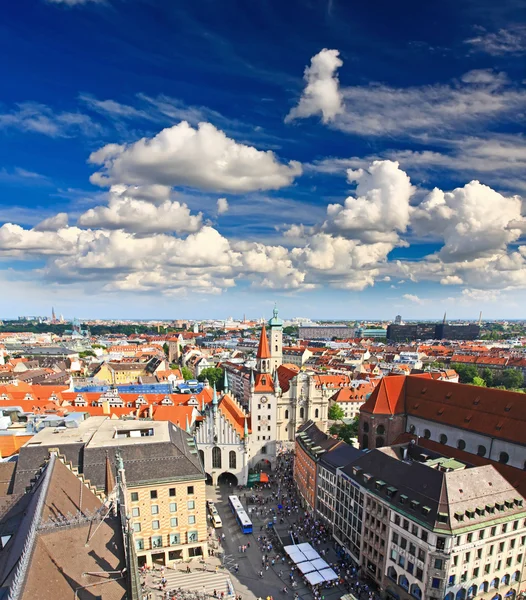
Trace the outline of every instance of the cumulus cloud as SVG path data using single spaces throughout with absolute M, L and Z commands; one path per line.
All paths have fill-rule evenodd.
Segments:
M 439 253 L 440 259 L 452 262 L 490 256 L 496 252 L 501 251 L 520 237 L 521 231 L 514 223 L 524 223 L 521 214 L 521 201 L 519 197 L 506 197 L 477 181 L 472 181 L 461 188 L 457 188 L 451 192 L 444 192 L 436 187 L 416 209 L 413 219 L 413 226 L 418 233 L 437 236 L 443 239 L 444 244 Z
M 68 217 L 67 213 L 62 213 L 57 214 L 42 221 L 34 227 L 34 231 L 57 231 L 64 228 L 68 227 Z
M 350 168 L 347 173 L 349 182 L 357 182 L 355 196 L 348 196 L 343 205 L 337 204 L 330 204 L 327 209 L 327 220 L 324 225 L 325 230 L 336 231 L 346 236 L 375 241 L 398 241 L 398 233 L 405 231 L 409 223 L 410 215 L 410 200 L 413 190 L 410 180 L 406 173 L 400 169 L 398 162 L 388 161 L 375 161 L 367 170 L 361 169 L 355 171 Z
M 90 209 L 79 217 L 78 224 L 83 227 L 110 229 L 124 229 L 131 232 L 140 233 L 164 233 L 172 232 L 181 233 L 194 232 L 202 228 L 202 214 L 192 215 L 188 206 L 177 201 L 166 200 L 160 204 L 156 204 L 127 195 L 128 189 L 124 186 L 111 186 L 108 206 L 100 206 Z
M 413 294 L 405 294 L 401 297 L 404 299 L 416 304 L 422 305 L 425 301 L 418 296 Z
M 336 69 L 342 65 L 336 50 L 324 50 L 313 58 L 318 66 L 312 73 L 308 70 L 305 77 L 307 84 L 299 105 L 289 113 L 287 120 L 321 113 L 323 122 L 348 133 L 371 136 L 403 135 L 419 139 L 427 139 L 452 132 L 470 131 L 497 118 L 520 122 L 522 114 L 526 108 L 526 90 L 508 82 L 504 73 L 494 73 L 489 70 L 472 71 L 459 80 L 455 80 L 448 84 L 442 84 L 399 88 L 373 81 L 369 85 L 340 87 L 334 74 Z
M 235 141 L 209 123 L 200 123 L 196 130 L 185 121 L 163 130 L 152 138 L 144 138 L 130 145 L 109 144 L 90 155 L 90 162 L 102 166 L 100 171 L 92 175 L 91 182 L 103 186 L 114 184 L 141 185 L 189 186 L 201 189 L 237 193 L 259 190 L 277 189 L 290 185 L 302 171 L 300 163 L 291 160 L 287 165 L 279 162 L 273 152 L 260 150 Z
M 305 68 L 304 78 L 306 82 L 306 86 L 299 101 L 298 105 L 289 112 L 285 120 L 290 121 L 299 118 L 305 118 L 320 114 L 324 123 L 331 121 L 344 110 L 342 95 L 340 91 L 338 78 L 336 73 L 338 68 L 342 66 L 343 62 L 339 57 L 339 51 L 335 50 L 323 49 L 311 59 L 311 65 Z
M 229 206 L 228 202 L 226 198 L 219 198 L 217 201 L 217 212 L 219 215 L 223 214 L 227 212 L 229 208 Z

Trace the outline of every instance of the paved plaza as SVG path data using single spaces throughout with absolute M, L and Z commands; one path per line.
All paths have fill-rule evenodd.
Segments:
M 210 547 L 215 554 L 204 559 L 194 559 L 190 562 L 178 564 L 175 569 L 165 568 L 164 575 L 167 581 L 164 593 L 159 591 L 161 576 L 160 570 L 147 576 L 147 591 L 151 591 L 152 599 L 171 598 L 166 592 L 176 589 L 193 590 L 198 596 L 188 597 L 180 593 L 175 595 L 182 600 L 213 600 L 214 590 L 218 598 L 226 597 L 229 591 L 242 600 L 254 600 L 271 596 L 275 600 L 297 597 L 301 600 L 338 600 L 348 592 L 347 586 L 339 584 L 328 588 L 319 588 L 317 596 L 282 550 L 281 544 L 276 541 L 278 536 L 283 545 L 292 544 L 290 531 L 305 514 L 300 507 L 289 512 L 283 511 L 281 516 L 273 517 L 278 511 L 277 500 L 271 496 L 278 490 L 278 483 L 274 483 L 271 487 L 257 490 L 240 490 L 224 485 L 216 487 L 207 486 L 207 499 L 214 501 L 224 526 L 217 530 L 209 527 Z M 228 505 L 228 497 L 231 493 L 237 495 L 246 508 L 253 523 L 253 533 L 248 535 L 242 533 Z M 326 541 L 316 538 L 315 548 L 330 565 L 336 565 L 338 561 L 336 546 L 331 536 L 327 536 Z M 300 531 L 296 539 L 297 543 L 313 541 L 312 537 Z M 259 504 L 250 503 L 254 494 L 258 497 Z M 369 599 L 369 593 L 365 592 L 360 595 L 364 599 Z M 272 543 L 272 549 L 268 551 L 268 543 Z M 286 585 L 287 592 L 282 591 Z

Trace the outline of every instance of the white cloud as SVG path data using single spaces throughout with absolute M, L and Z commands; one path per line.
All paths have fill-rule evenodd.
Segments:
M 501 56 L 509 54 L 514 55 L 524 54 L 526 51 L 526 25 L 521 24 L 513 26 L 507 29 L 503 28 L 495 32 L 488 32 L 482 28 L 479 28 L 480 34 L 464 41 L 471 46 L 471 50 L 486 53 L 492 56 Z
M 201 123 L 196 130 L 185 121 L 163 130 L 151 139 L 144 138 L 130 145 L 109 144 L 90 155 L 90 163 L 103 165 L 102 170 L 92 175 L 91 182 L 103 186 L 118 183 L 130 185 L 146 185 L 159 184 L 167 186 L 189 186 L 201 189 L 239 193 L 258 190 L 278 189 L 290 185 L 302 171 L 300 163 L 292 161 L 287 165 L 279 163 L 272 151 L 260 151 L 253 147 L 238 143 L 208 123 Z
M 12 128 L 27 132 L 38 133 L 52 137 L 69 137 L 80 134 L 87 136 L 94 136 L 101 133 L 101 127 L 88 116 L 78 112 L 56 112 L 46 105 L 33 102 L 26 102 L 17 105 L 17 109 L 4 113 L 0 113 L 0 129 L 7 129 Z
M 409 201 L 413 192 L 413 188 L 409 178 L 405 172 L 400 169 L 397 162 L 387 161 L 376 161 L 366 170 L 360 169 L 356 171 L 349 169 L 347 173 L 349 182 L 357 181 L 356 195 L 347 197 L 343 205 L 337 204 L 330 204 L 327 209 L 327 220 L 324 225 L 325 230 L 338 232 L 349 237 L 353 237 L 365 240 L 398 242 L 398 233 L 404 232 L 409 224 L 410 212 Z
M 167 200 L 157 205 L 147 201 L 133 198 L 128 195 L 128 189 L 124 186 L 111 186 L 108 206 L 100 206 L 90 209 L 79 217 L 78 224 L 83 227 L 110 229 L 124 229 L 131 232 L 140 233 L 167 233 L 171 232 L 184 233 L 198 231 L 202 226 L 202 214 L 192 215 L 187 205 L 174 201 Z
M 456 275 L 447 275 L 440 280 L 441 285 L 459 285 L 463 284 L 463 280 L 460 277 Z
M 57 231 L 68 227 L 68 217 L 67 213 L 59 213 L 42 221 L 34 227 L 34 231 Z
M 349 169 L 367 168 L 373 161 L 387 159 L 399 162 L 402 169 L 410 171 L 412 176 L 426 176 L 430 173 L 435 174 L 437 169 L 442 169 L 469 179 L 480 177 L 484 182 L 506 190 L 517 191 L 526 191 L 526 182 L 523 175 L 526 171 L 526 140 L 523 135 L 513 134 L 493 134 L 489 137 L 463 137 L 457 140 L 443 140 L 444 151 L 428 150 L 387 150 L 380 155 L 345 158 L 326 158 L 305 166 L 306 171 L 334 174 L 343 174 Z
M 418 207 L 413 216 L 413 226 L 417 233 L 438 236 L 443 239 L 444 245 L 439 253 L 441 259 L 452 262 L 469 260 L 480 257 L 491 256 L 498 251 L 503 251 L 510 243 L 516 241 L 522 232 L 513 224 L 517 222 L 522 223 L 521 210 L 521 201 L 519 197 L 506 197 L 477 181 L 473 181 L 448 193 L 435 188 Z
M 417 304 L 421 305 L 425 303 L 425 300 L 422 299 L 416 295 L 412 294 L 403 294 L 402 298 L 411 302 Z
M 217 201 L 217 212 L 220 216 L 221 215 L 227 212 L 229 208 L 229 204 L 226 198 L 219 198 Z
M 306 86 L 297 106 L 289 112 L 285 120 L 290 121 L 299 118 L 306 118 L 321 113 L 323 122 L 326 123 L 332 120 L 343 111 L 342 95 L 339 89 L 339 84 L 336 71 L 343 63 L 339 57 L 339 52 L 335 50 L 323 49 L 311 59 L 311 65 L 305 69 L 304 78 L 306 82 Z
M 149 120 L 156 120 L 155 117 L 146 111 L 135 108 L 135 107 L 123 104 L 111 99 L 103 100 L 99 100 L 91 95 L 85 94 L 81 94 L 79 97 L 80 101 L 93 110 L 109 117 L 118 119 L 122 118 L 133 119 L 139 118 Z
M 489 70 L 473 71 L 465 75 L 463 80 L 429 86 L 398 88 L 382 83 L 373 82 L 365 86 L 340 87 L 334 72 L 342 63 L 336 51 L 323 50 L 312 59 L 320 62 L 325 68 L 315 69 L 312 74 L 306 73 L 307 86 L 298 106 L 289 113 L 288 120 L 322 113 L 322 121 L 348 133 L 371 136 L 405 135 L 423 140 L 452 132 L 470 131 L 498 118 L 520 122 L 522 114 L 526 108 L 526 90 L 508 83 L 504 74 L 493 73 Z

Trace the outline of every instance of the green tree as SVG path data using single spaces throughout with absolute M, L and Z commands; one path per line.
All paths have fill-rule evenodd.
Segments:
M 477 376 L 473 378 L 473 385 L 481 387 L 486 387 L 486 383 L 484 379 L 478 376 Z
M 181 370 L 182 375 L 185 381 L 189 380 L 194 379 L 194 376 L 192 372 L 188 367 L 184 366 Z
M 478 371 L 474 365 L 468 365 L 460 363 L 455 363 L 450 366 L 459 374 L 459 381 L 462 383 L 472 383 L 474 378 L 478 376 Z
M 168 356 L 169 352 L 169 347 L 167 342 L 166 341 L 163 345 L 163 350 L 166 356 Z
M 83 351 L 80 351 L 79 354 L 79 358 L 85 358 L 89 356 L 95 357 L 96 355 L 94 351 L 92 350 L 87 350 Z
M 357 438 L 358 435 L 359 419 L 357 418 L 349 424 L 340 423 L 336 423 L 331 427 L 329 431 L 332 435 L 336 435 L 340 439 L 344 441 L 349 444 L 352 444 L 353 440 Z
M 283 328 L 283 334 L 286 335 L 293 337 L 297 337 L 298 335 L 298 327 L 294 326 L 287 326 Z
M 493 372 L 487 367 L 485 367 L 482 371 L 482 377 L 485 381 L 487 386 L 491 388 L 494 383 L 494 379 Z
M 202 371 L 198 377 L 198 380 L 202 382 L 206 379 L 209 381 L 210 386 L 216 385 L 216 389 L 220 391 L 223 390 L 223 383 L 224 373 L 222 368 L 216 367 L 207 367 Z
M 524 386 L 524 378 L 521 372 L 517 370 L 513 369 L 503 369 L 500 380 L 503 386 L 504 385 L 506 389 L 521 388 Z
M 344 418 L 345 414 L 342 408 L 336 402 L 329 407 L 328 414 L 328 418 L 331 420 L 341 420 Z

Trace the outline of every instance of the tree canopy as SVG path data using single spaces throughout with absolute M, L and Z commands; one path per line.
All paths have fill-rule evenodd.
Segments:
M 329 407 L 328 414 L 328 418 L 331 420 L 341 420 L 344 418 L 345 414 L 342 408 L 336 402 Z
M 216 386 L 217 391 L 222 391 L 224 386 L 223 387 L 224 379 L 224 372 L 222 368 L 216 367 L 207 367 L 202 371 L 198 377 L 198 380 L 202 382 L 206 379 L 209 381 L 210 386 Z

